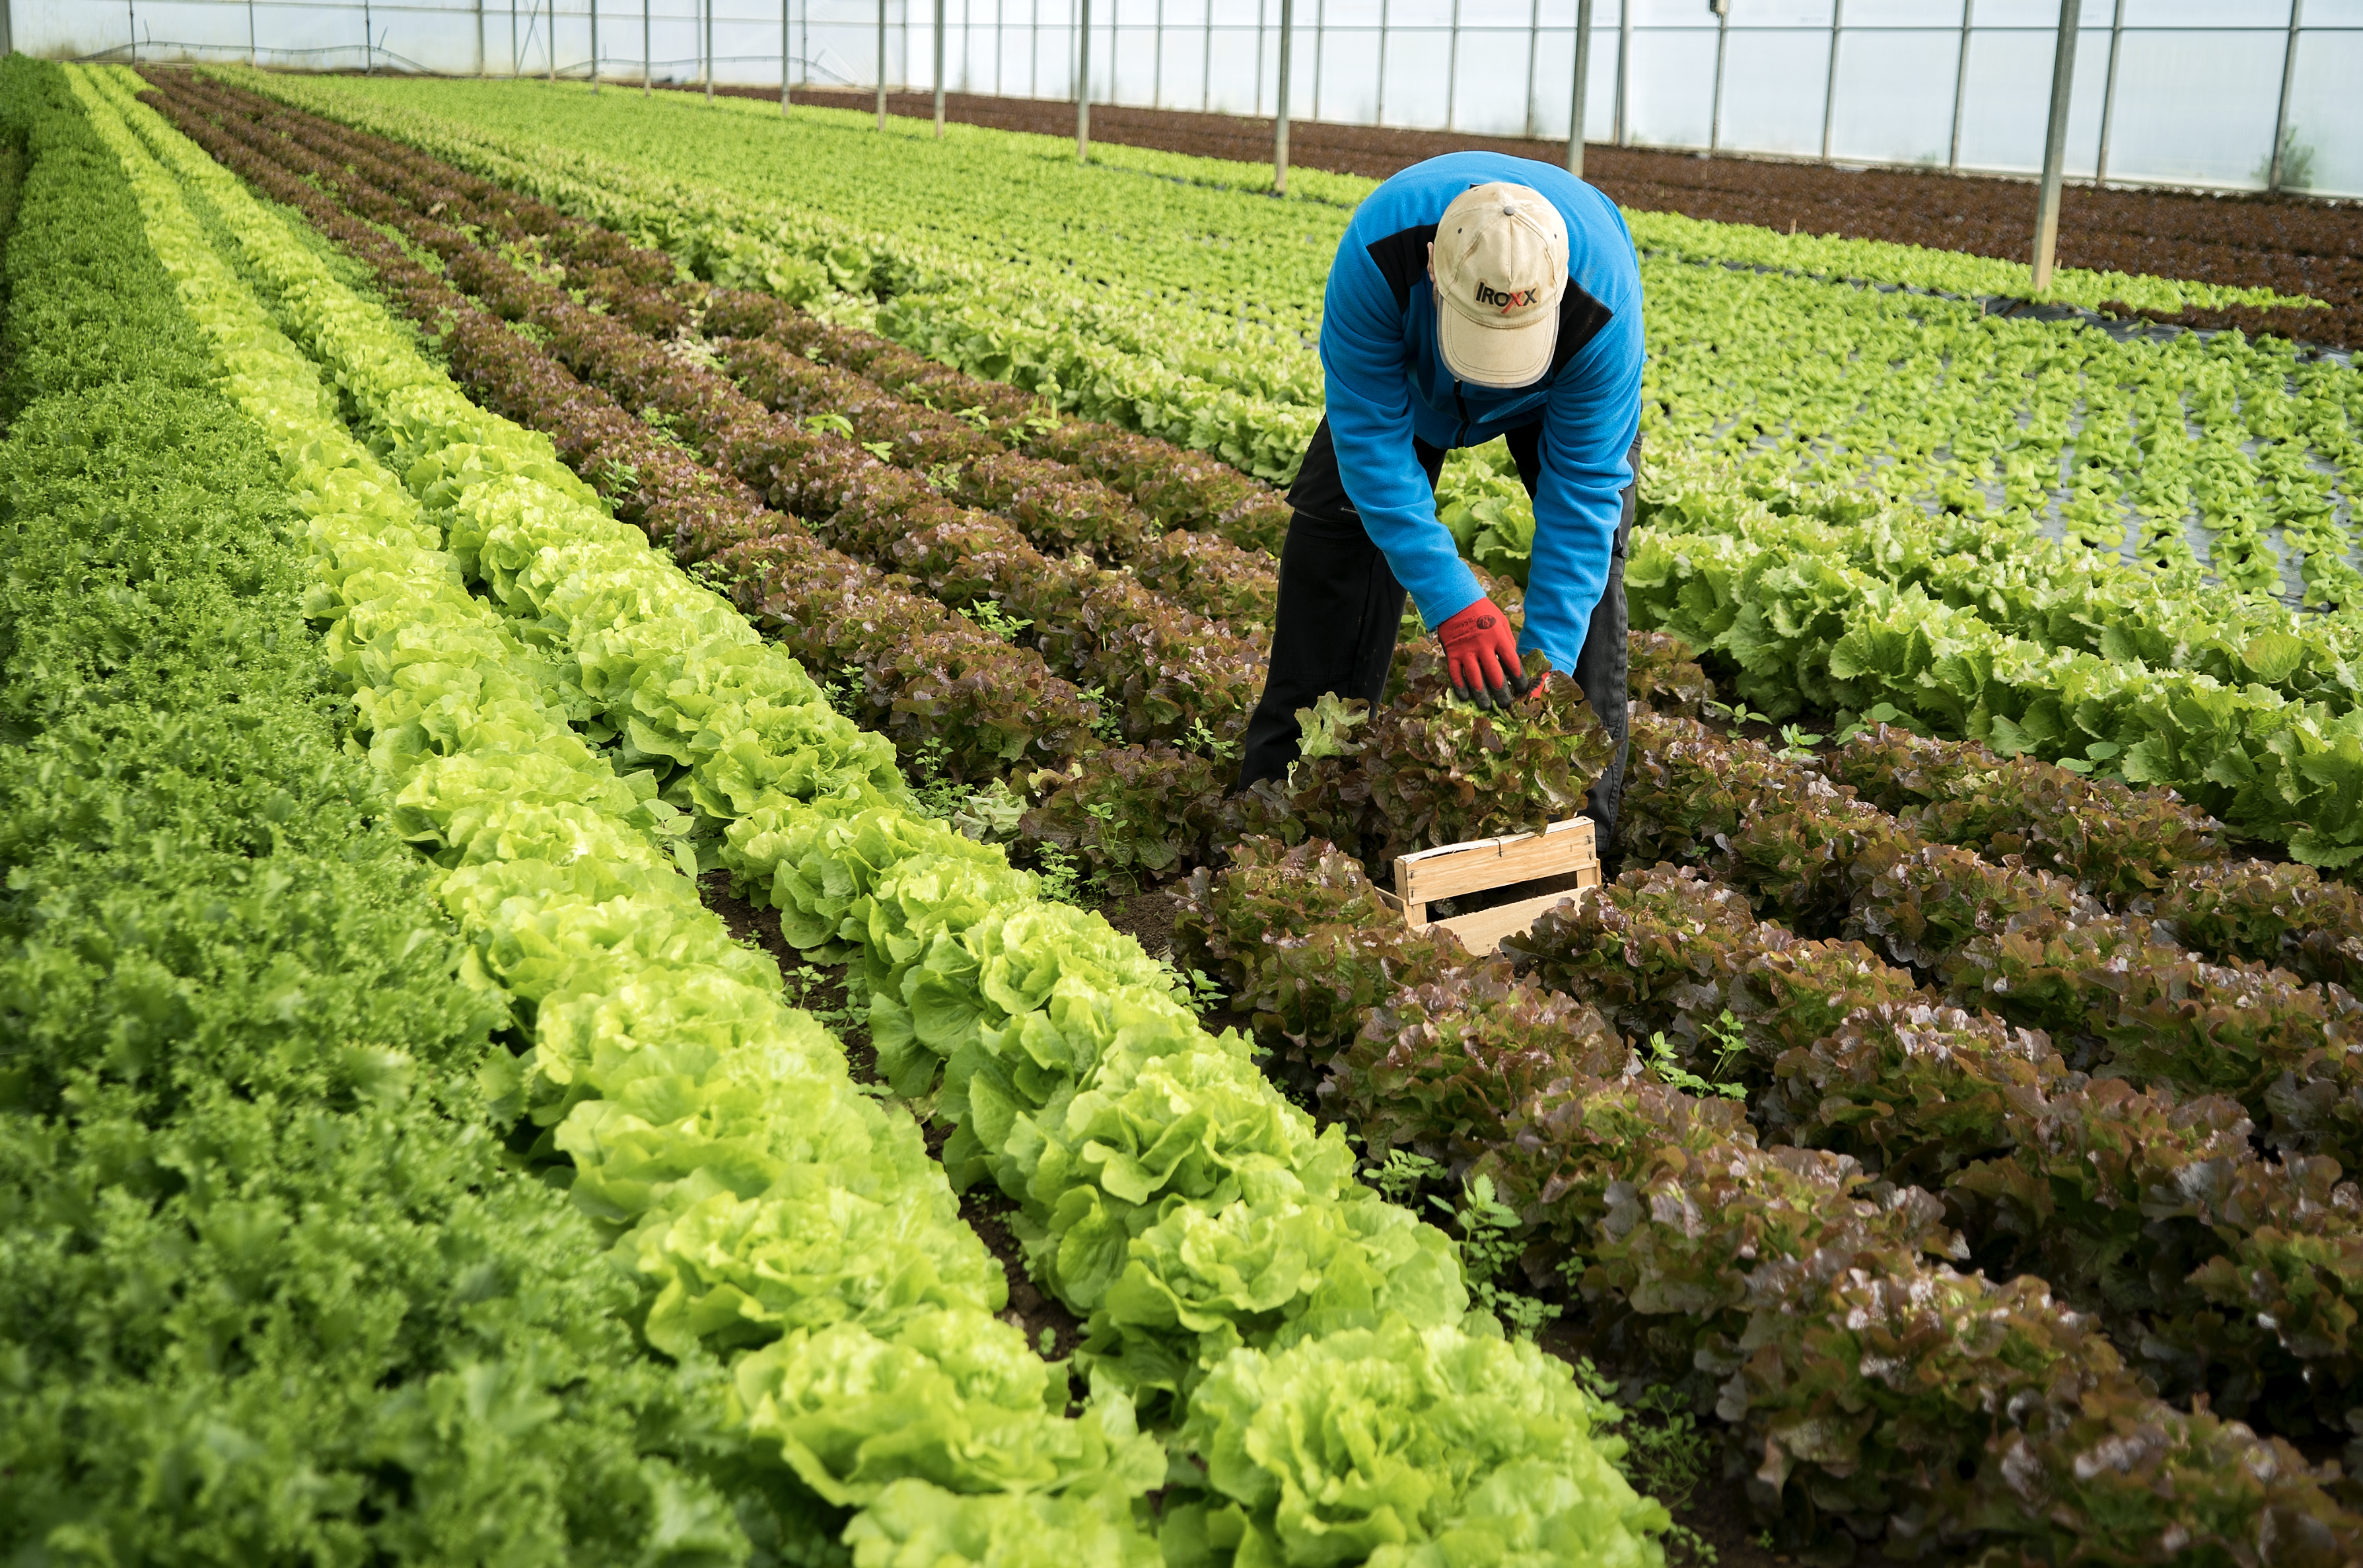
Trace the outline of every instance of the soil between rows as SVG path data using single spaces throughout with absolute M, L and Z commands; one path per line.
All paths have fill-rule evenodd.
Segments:
M 2324 300 L 2329 310 L 2237 308 L 2147 316 L 2198 328 L 2232 327 L 2345 350 L 2363 346 L 2363 203 L 2332 203 L 2295 196 L 2224 196 L 2183 192 L 2069 186 L 2064 197 L 2057 256 L 2060 265 L 2241 286 L 2263 286 Z M 1588 145 L 1585 177 L 1626 207 L 1801 232 L 1894 241 L 2020 261 L 2029 254 L 2036 195 L 2030 181 L 1900 170 L 1849 171 L 1824 165 Z M 1559 163 L 1565 142 L 1291 120 L 1291 162 L 1300 166 L 1381 179 L 1414 162 L 1451 150 L 1480 148 Z M 1273 122 L 1263 118 L 1093 105 L 1091 133 L 1095 140 L 1250 161 L 1270 161 Z M 1076 117 L 1072 102 L 947 95 L 947 118 L 1002 129 L 1071 137 Z M 796 102 L 858 110 L 874 107 L 874 93 L 800 90 Z M 890 114 L 931 118 L 934 100 L 923 93 L 889 94 Z M 718 89 L 737 96 L 774 97 L 771 89 Z

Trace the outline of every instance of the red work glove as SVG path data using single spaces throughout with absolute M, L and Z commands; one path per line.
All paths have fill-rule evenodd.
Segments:
M 1456 695 L 1489 709 L 1498 703 L 1506 706 L 1512 684 L 1523 679 L 1514 635 L 1505 614 L 1488 598 L 1481 598 L 1446 620 L 1436 629 L 1446 653 L 1448 678 Z

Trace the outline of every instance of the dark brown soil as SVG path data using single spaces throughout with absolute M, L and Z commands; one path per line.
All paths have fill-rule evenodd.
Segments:
M 2057 258 L 2061 265 L 2280 290 L 2324 300 L 2331 310 L 2221 310 L 2159 317 L 2195 327 L 2234 326 L 2342 349 L 2363 345 L 2363 204 L 2069 186 L 2064 199 Z M 2018 261 L 2029 253 L 2036 195 L 2028 181 L 1892 170 L 1851 172 L 1816 164 L 1593 146 L 1587 147 L 1585 176 L 1625 206 L 1796 231 L 1896 241 Z M 1556 162 L 1564 159 L 1564 143 L 1292 120 L 1290 155 L 1294 165 L 1382 178 L 1413 162 L 1448 151 L 1479 147 Z M 1253 161 L 1270 158 L 1271 120 L 1094 105 L 1091 132 L 1096 140 Z M 1071 136 L 1075 118 L 1072 103 L 948 95 L 948 118 L 1005 129 Z M 874 106 L 874 95 L 809 90 L 798 101 L 858 110 Z M 891 114 L 931 117 L 929 95 L 890 94 Z

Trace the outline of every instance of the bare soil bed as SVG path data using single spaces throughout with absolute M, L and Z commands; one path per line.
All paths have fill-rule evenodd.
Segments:
M 2363 204 L 2334 204 L 2295 197 L 2221 196 L 2163 191 L 2070 189 L 2064 198 L 2058 249 L 2060 265 L 2281 290 L 2325 301 L 2330 310 L 2233 308 L 2151 317 L 2196 327 L 2229 327 L 2347 350 L 2363 344 Z M 1586 150 L 1586 177 L 1627 207 L 1820 234 L 1889 240 L 2022 260 L 2031 241 L 2036 193 L 2031 182 L 1892 170 L 1848 171 L 1826 166 L 1597 146 Z M 1565 143 L 1292 120 L 1290 158 L 1297 165 L 1381 179 L 1413 162 L 1449 150 L 1481 148 L 1558 162 Z M 1093 139 L 1251 161 L 1270 157 L 1271 120 L 1095 105 L 1091 115 Z M 1071 136 L 1075 116 L 1071 102 L 948 95 L 948 118 L 1004 129 Z M 874 106 L 874 94 L 811 90 L 797 101 L 860 110 Z M 931 95 L 900 92 L 888 96 L 891 114 L 923 118 L 933 115 Z

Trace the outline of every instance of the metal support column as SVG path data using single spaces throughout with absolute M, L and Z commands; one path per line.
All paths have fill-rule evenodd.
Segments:
M 2038 296 L 2048 290 L 2052 274 L 2058 222 L 2067 128 L 2070 102 L 2078 23 L 2080 0 L 2061 0 L 2050 101 L 2050 108 L 2032 266 L 2032 287 Z
M 127 0 L 127 21 L 130 52 L 130 62 L 135 68 L 137 63 L 138 27 L 136 17 L 136 0 Z
M 599 88 L 601 61 L 598 31 L 598 0 L 589 0 L 590 16 L 591 82 L 591 92 L 595 95 Z
M 364 0 L 364 75 L 373 75 L 373 25 L 370 0 Z
M 947 0 L 935 0 L 935 28 L 933 71 L 934 80 L 934 134 L 936 139 L 941 140 L 944 135 L 946 98 L 945 77 L 947 16 Z
M 510 6 L 512 28 L 512 64 L 511 78 L 515 79 L 521 76 L 521 60 L 518 29 L 518 15 L 516 0 L 510 0 Z
M 1619 0 L 1619 49 L 1615 91 L 1614 140 L 1618 147 L 1627 146 L 1633 0 Z
M 1274 172 L 1273 191 L 1276 195 L 1285 195 L 1289 149 L 1288 145 L 1293 0 L 1281 0 L 1278 76 L 1274 139 Z
M 2302 0 L 2291 0 L 2290 18 L 2274 138 L 2269 172 L 2268 189 L 2277 194 L 2282 187 L 2284 155 L 2291 134 L 2289 120 L 2294 62 L 2301 30 Z
M 2114 97 L 2124 23 L 2124 0 L 2115 0 L 2111 27 L 2111 39 L 2105 75 L 2102 122 L 2093 187 L 2100 189 L 2105 183 L 2113 130 Z
M 1317 122 L 1321 117 L 1323 72 L 1326 56 L 1326 0 L 1316 0 L 1316 11 L 1312 115 Z
M 1389 30 L 1389 0 L 1381 0 L 1381 12 L 1378 50 L 1376 92 L 1373 122 L 1377 126 L 1384 126 L 1384 101 Z
M 704 0 L 704 81 L 705 96 L 710 106 L 715 100 L 715 85 L 714 23 L 716 0 Z
M 1710 7 L 1717 17 L 1717 39 L 1712 106 L 1709 152 L 1719 150 L 1728 28 L 1729 0 L 1710 0 Z
M 652 96 L 652 32 L 650 10 L 652 0 L 643 0 L 643 69 L 642 75 L 644 97 Z
M 1461 19 L 1461 0 L 1453 0 L 1451 15 L 1448 72 L 1448 100 L 1445 130 L 1451 131 L 1455 126 L 1457 108 L 1458 62 Z
M 1958 172 L 1967 74 L 1969 64 L 1974 0 L 1963 0 L 1962 19 L 1957 61 L 1956 87 L 1952 123 L 1948 171 Z
M 557 79 L 557 72 L 555 52 L 556 43 L 556 0 L 549 0 L 546 41 L 547 81 L 554 83 Z
M 1264 58 L 1267 28 L 1266 18 L 1267 0 L 1258 0 L 1258 17 L 1256 30 L 1256 56 L 1253 101 L 1250 115 L 1259 117 L 1262 105 L 1261 93 L 1263 82 Z
M 1204 54 L 1202 63 L 1202 113 L 1211 110 L 1211 66 L 1213 49 L 1213 37 L 1212 5 L 1207 4 L 1202 13 L 1205 19 L 1204 29 Z
M 1536 138 L 1536 95 L 1541 0 L 1531 0 L 1529 35 L 1528 67 L 1525 88 L 1525 136 L 1529 139 Z
M 1079 163 L 1089 161 L 1090 100 L 1089 81 L 1090 0 L 1079 0 L 1080 17 L 1078 65 L 1076 79 L 1077 114 L 1077 152 Z
M 782 0 L 782 68 L 781 106 L 783 117 L 788 114 L 791 102 L 792 28 L 790 0 Z
M 1592 0 L 1577 0 L 1570 127 L 1567 160 L 1569 172 L 1579 179 L 1582 178 L 1584 157 L 1584 135 L 1592 28 Z
M 877 93 L 876 121 L 877 130 L 885 130 L 887 117 L 887 0 L 878 0 L 877 43 Z
M 1821 139 L 1820 158 L 1825 164 L 1831 158 L 1836 72 L 1839 54 L 1839 42 L 1843 23 L 1843 0 L 1833 0 L 1833 18 L 1825 76 L 1825 115 Z
M 1152 108 L 1159 109 L 1163 108 L 1162 87 L 1162 62 L 1165 0 L 1157 0 L 1155 10 L 1155 32 L 1153 43 L 1152 81 Z

